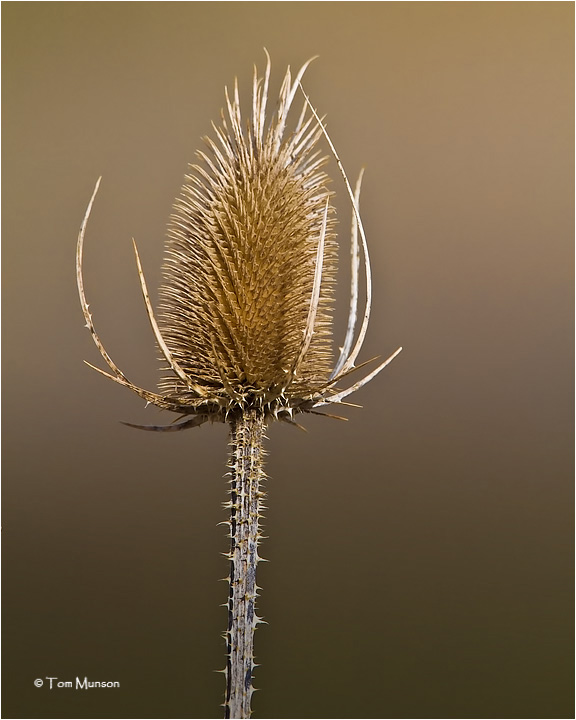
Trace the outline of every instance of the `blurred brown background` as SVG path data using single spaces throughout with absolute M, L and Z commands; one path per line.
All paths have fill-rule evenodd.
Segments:
M 112 357 L 135 382 L 153 389 L 157 378 L 156 351 L 140 296 L 130 239 L 137 238 L 150 288 L 158 287 L 166 220 L 187 166 L 223 104 L 223 88 L 237 75 L 244 90 L 250 85 L 253 63 L 264 66 L 263 46 L 271 52 L 276 90 L 285 69 L 318 53 L 304 84 L 322 114 L 351 177 L 367 165 L 362 207 L 374 263 L 374 315 L 362 359 L 404 346 L 403 354 L 355 399 L 364 409 L 345 408 L 349 423 L 306 417 L 307 435 L 285 426 L 270 426 L 265 556 L 272 562 L 260 566 L 261 612 L 270 624 L 257 630 L 256 718 L 563 718 L 572 716 L 572 482 L 573 4 L 568 2 L 44 3 L 3 3 L 4 197 L 4 718 L 218 718 L 223 695 L 224 643 L 226 586 L 224 514 L 227 428 L 214 425 L 170 436 L 138 433 L 117 421 L 160 422 L 170 419 L 87 368 L 82 360 L 102 364 L 83 323 L 75 286 L 74 257 L 77 232 L 97 176 L 104 177 L 86 239 L 86 288 L 95 323 Z M 121 690 L 35 689 L 34 678 L 119 680 Z M 341 338 L 348 294 L 344 270 L 337 327 Z M 349 213 L 343 200 L 340 227 L 346 257 Z

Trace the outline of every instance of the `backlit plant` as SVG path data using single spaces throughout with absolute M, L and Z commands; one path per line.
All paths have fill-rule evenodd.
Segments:
M 170 218 L 158 315 L 154 314 L 135 243 L 136 262 L 148 316 L 166 367 L 157 393 L 135 386 L 111 359 L 95 331 L 83 288 L 82 259 L 85 230 L 100 181 L 96 185 L 79 233 L 77 251 L 77 281 L 85 322 L 109 370 L 95 370 L 159 407 L 181 415 L 168 426 L 131 426 L 153 431 L 174 432 L 212 421 L 229 422 L 231 429 L 229 522 L 231 543 L 228 612 L 225 717 L 249 718 L 254 663 L 253 638 L 258 619 L 255 608 L 257 594 L 256 575 L 263 491 L 263 432 L 268 421 L 276 420 L 297 425 L 295 416 L 306 413 L 330 415 L 322 408 L 345 403 L 344 399 L 370 381 L 400 352 L 401 348 L 364 377 L 343 390 L 342 383 L 362 365 L 355 365 L 367 332 L 371 307 L 371 272 L 366 238 L 359 212 L 360 177 L 353 192 L 325 127 L 299 84 L 310 61 L 292 78 L 289 68 L 283 81 L 275 111 L 267 113 L 271 60 L 261 78 L 254 70 L 251 113 L 242 119 L 237 83 L 231 97 L 226 90 L 226 111 L 212 138 L 205 138 L 207 152 L 198 152 L 199 164 L 192 166 Z M 323 138 L 339 167 L 352 207 L 350 304 L 346 334 L 336 362 L 332 359 L 331 331 L 337 260 L 334 210 L 324 168 L 329 158 L 318 148 Z M 359 279 L 362 258 L 366 300 L 358 331 Z M 289 126 L 289 114 L 298 91 L 303 97 L 302 111 Z

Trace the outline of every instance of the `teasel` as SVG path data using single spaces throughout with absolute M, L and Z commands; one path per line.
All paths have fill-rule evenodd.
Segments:
M 255 627 L 261 620 L 256 613 L 258 548 L 261 536 L 264 431 L 268 421 L 277 420 L 301 427 L 293 417 L 306 412 L 344 419 L 321 410 L 327 406 L 348 404 L 344 399 L 373 379 L 403 348 L 399 349 L 364 377 L 342 390 L 341 381 L 368 363 L 356 364 L 368 327 L 372 300 L 371 271 L 366 238 L 359 212 L 361 174 L 353 192 L 325 126 L 302 89 L 301 80 L 310 59 L 293 78 L 288 67 L 274 113 L 267 115 L 271 63 L 266 51 L 267 63 L 262 78 L 254 67 L 251 113 L 246 124 L 242 119 L 237 81 L 231 97 L 226 89 L 226 108 L 219 127 L 213 124 L 214 138 L 204 138 L 207 152 L 198 152 L 199 164 L 192 165 L 170 219 L 157 321 L 153 310 L 135 242 L 134 251 L 145 307 L 166 368 L 157 393 L 135 386 L 109 356 L 95 330 L 83 287 L 82 261 L 85 230 L 100 183 L 96 185 L 79 232 L 77 251 L 77 283 L 86 325 L 110 371 L 87 365 L 133 391 L 147 402 L 180 415 L 171 425 L 127 426 L 170 433 L 210 422 L 228 422 L 231 428 L 229 524 L 231 541 L 228 611 L 225 717 L 249 718 L 254 664 L 253 641 Z M 351 240 L 351 291 L 346 334 L 336 362 L 332 360 L 331 331 L 337 260 L 334 210 L 324 168 L 329 158 L 318 148 L 323 138 L 336 162 L 352 207 Z M 365 304 L 357 332 L 361 260 L 365 279 Z M 300 113 L 289 127 L 289 113 L 299 90 L 304 102 Z

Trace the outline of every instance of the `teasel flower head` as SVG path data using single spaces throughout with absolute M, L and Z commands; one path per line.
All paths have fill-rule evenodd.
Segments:
M 166 367 L 157 394 L 135 386 L 113 362 L 96 334 L 83 289 L 82 258 L 85 229 L 100 181 L 96 186 L 79 233 L 77 253 L 77 281 L 86 323 L 110 371 L 97 370 L 160 408 L 180 413 L 184 421 L 166 426 L 137 426 L 145 429 L 170 431 L 195 426 L 208 420 L 223 421 L 253 407 L 266 417 L 293 423 L 295 413 L 329 414 L 318 409 L 343 402 L 346 397 L 375 377 L 402 349 L 345 390 L 338 387 L 354 370 L 367 331 L 371 306 L 371 272 L 366 239 L 359 212 L 361 175 L 353 192 L 334 147 L 321 120 L 302 89 L 301 80 L 309 60 L 293 78 L 288 68 L 275 109 L 269 112 L 270 59 L 268 55 L 263 77 L 254 69 L 251 110 L 246 119 L 242 114 L 236 82 L 232 93 L 226 92 L 226 109 L 189 172 L 170 219 L 157 321 L 153 310 L 135 243 L 136 261 L 148 316 Z M 329 158 L 319 147 L 327 144 L 341 173 L 352 206 L 350 307 L 346 334 L 337 359 L 333 357 L 331 329 L 337 262 L 335 215 L 325 167 Z M 360 265 L 365 276 L 365 300 L 362 318 L 358 318 Z M 303 102 L 300 113 L 291 112 L 298 94 Z

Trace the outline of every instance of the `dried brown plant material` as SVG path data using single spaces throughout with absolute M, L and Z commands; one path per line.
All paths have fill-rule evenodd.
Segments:
M 299 84 L 310 60 L 293 79 L 288 68 L 274 112 L 267 112 L 271 63 L 269 56 L 263 77 L 254 70 L 251 114 L 243 121 L 236 82 L 231 97 L 226 90 L 226 108 L 212 138 L 205 138 L 206 151 L 198 153 L 199 163 L 192 166 L 170 219 L 158 320 L 152 308 L 136 244 L 134 248 L 146 311 L 167 369 L 156 394 L 132 384 L 108 355 L 95 331 L 83 289 L 82 258 L 85 229 L 100 182 L 96 186 L 79 233 L 77 253 L 77 280 L 85 321 L 110 372 L 95 369 L 160 408 L 180 413 L 185 420 L 166 426 L 134 426 L 149 430 L 178 431 L 211 420 L 231 423 L 230 578 L 226 709 L 227 717 L 249 718 L 253 663 L 253 631 L 258 619 L 255 613 L 257 549 L 260 537 L 263 428 L 272 418 L 295 424 L 295 413 L 325 414 L 316 409 L 340 402 L 368 382 L 400 352 L 401 348 L 366 376 L 343 391 L 336 386 L 354 370 L 367 331 L 371 307 L 371 272 L 366 239 L 359 212 L 361 175 L 353 191 L 322 122 Z M 342 175 L 353 210 L 351 238 L 351 294 L 347 332 L 337 361 L 333 361 L 331 329 L 337 258 L 334 210 L 324 167 L 329 159 L 320 149 L 322 139 L 328 145 Z M 364 265 L 366 300 L 360 328 L 356 335 L 361 257 Z M 289 113 L 300 89 L 304 106 L 292 122 Z

